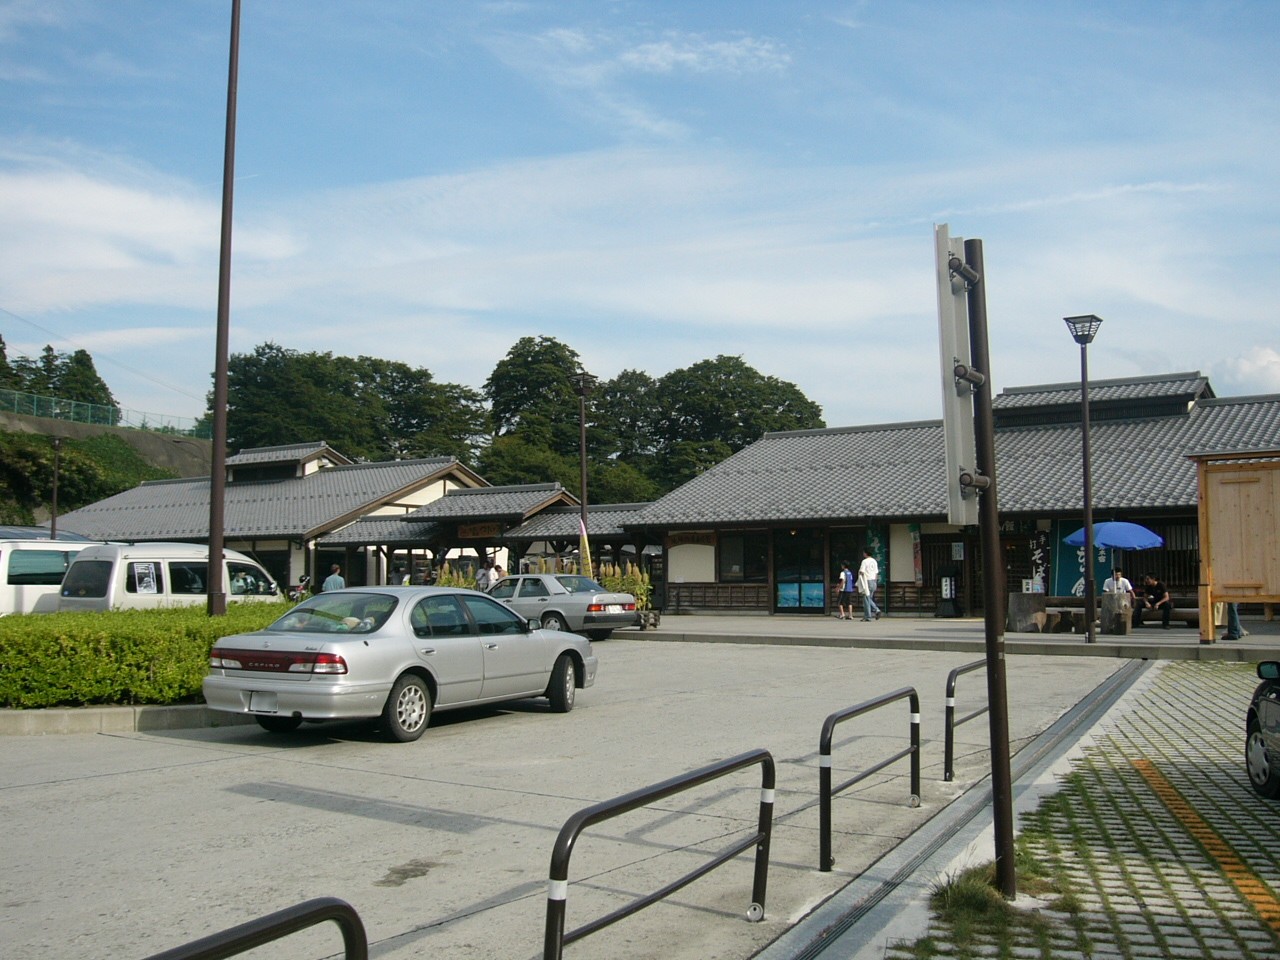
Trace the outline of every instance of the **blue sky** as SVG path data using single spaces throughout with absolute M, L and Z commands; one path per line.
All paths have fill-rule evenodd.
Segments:
M 572 346 L 599 377 L 639 368 L 654 376 L 724 353 L 798 385 L 836 426 L 941 416 L 932 226 L 984 240 L 994 386 L 1079 380 L 1079 354 L 1061 318 L 1095 312 L 1105 321 L 1088 357 L 1096 379 L 1201 369 L 1221 395 L 1280 392 L 1276 257 L 1280 249 L 1280 17 L 1273 2 L 766 2 L 762 0 L 489 2 L 406 0 L 242 0 L 230 349 L 243 353 L 268 340 L 296 350 L 385 357 L 429 368 L 438 379 L 479 388 L 518 337 L 551 335 Z M 230 0 L 0 0 L 0 329 L 11 354 L 87 348 L 122 406 L 193 418 L 203 411 L 213 363 Z

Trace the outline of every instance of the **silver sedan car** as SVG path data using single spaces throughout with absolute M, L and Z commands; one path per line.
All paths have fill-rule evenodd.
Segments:
M 585 633 L 594 640 L 607 639 L 615 628 L 637 625 L 636 598 L 630 594 L 611 592 L 589 577 L 575 574 L 523 574 L 505 577 L 489 589 L 489 595 L 509 606 L 520 616 L 538 619 L 544 628 Z
M 598 664 L 589 641 L 574 634 L 542 628 L 481 593 L 462 589 L 395 586 L 345 589 L 322 593 L 295 607 L 262 631 L 222 638 L 211 651 L 210 670 L 203 683 L 204 698 L 212 709 L 250 715 L 267 731 L 287 733 L 306 721 L 379 718 L 390 738 L 404 743 L 418 739 L 427 727 L 433 711 L 533 697 L 547 697 L 554 712 L 568 712 L 574 705 L 576 689 L 593 685 Z

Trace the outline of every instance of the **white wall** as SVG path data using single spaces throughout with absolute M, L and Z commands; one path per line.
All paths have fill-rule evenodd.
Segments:
M 669 583 L 694 582 L 714 582 L 716 578 L 715 562 L 716 558 L 716 550 L 713 545 L 693 544 L 683 544 L 669 548 L 667 578 Z

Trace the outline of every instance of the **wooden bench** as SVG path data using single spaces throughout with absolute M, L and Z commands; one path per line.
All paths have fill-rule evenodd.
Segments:
M 1084 612 L 1084 601 L 1082 597 L 1065 596 L 1047 598 L 1046 609 L 1048 616 L 1045 632 L 1055 633 L 1068 632 L 1085 633 Z M 1174 607 L 1171 616 L 1171 621 L 1179 621 L 1189 627 L 1199 627 L 1198 598 L 1179 596 L 1172 596 Z M 1159 619 L 1159 614 L 1146 610 L 1144 619 L 1147 624 Z

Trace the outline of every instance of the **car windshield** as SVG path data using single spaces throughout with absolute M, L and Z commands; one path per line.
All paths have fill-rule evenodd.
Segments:
M 580 593 L 603 592 L 604 588 L 591 578 L 580 575 L 562 575 L 555 578 L 569 593 Z
M 292 609 L 268 628 L 273 631 L 316 633 L 371 633 L 381 628 L 398 604 L 396 597 L 383 594 L 356 592 L 337 592 L 318 595 Z

